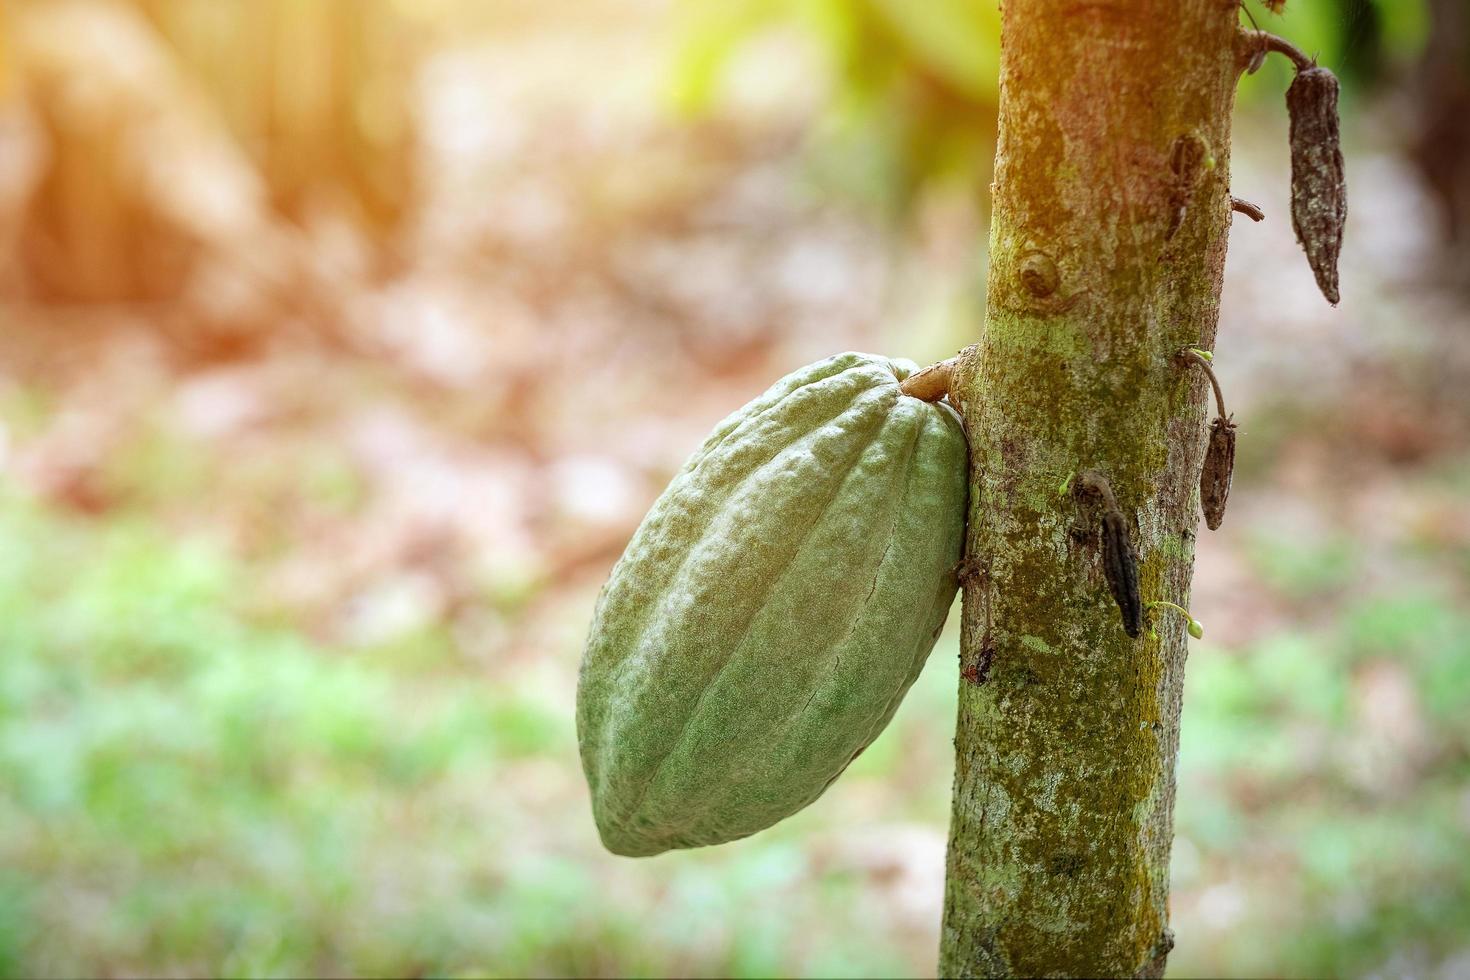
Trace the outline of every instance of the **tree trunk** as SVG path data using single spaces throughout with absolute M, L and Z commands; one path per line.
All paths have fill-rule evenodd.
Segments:
M 1415 100 L 1419 113 L 1417 138 L 1410 151 L 1432 193 L 1438 199 L 1449 247 L 1443 250 L 1445 266 L 1455 282 L 1470 282 L 1470 188 L 1470 134 L 1463 122 L 1470 111 L 1470 13 L 1465 9 L 1464 0 L 1430 0 L 1429 9 L 1433 26 L 1419 66 Z
M 1095 470 L 1110 486 L 1133 545 L 1141 599 L 1187 603 L 1199 509 L 1198 487 L 1207 433 L 1205 376 L 1175 356 L 1183 345 L 1213 346 L 1230 216 L 1228 161 L 1230 118 L 1239 66 L 1235 0 L 1013 0 L 1003 6 L 1000 118 L 986 328 L 961 362 L 955 384 L 971 441 L 970 505 L 955 784 L 940 968 L 943 975 L 1161 975 L 1168 950 L 1168 870 L 1187 621 L 1180 615 L 1161 616 L 1135 640 L 1127 634 L 1104 567 L 1103 505 L 1076 492 Z

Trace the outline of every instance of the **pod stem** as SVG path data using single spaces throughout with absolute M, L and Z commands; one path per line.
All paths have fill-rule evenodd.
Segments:
M 1185 347 L 1180 352 L 1181 356 L 1188 358 L 1204 370 L 1212 386 L 1217 405 L 1218 414 L 1221 419 L 1228 419 L 1222 389 L 1214 372 L 1208 360 L 1192 347 Z
M 1100 498 L 1108 509 L 1115 511 L 1120 511 L 1117 502 L 1108 480 L 1096 470 L 1085 470 L 1075 474 L 1076 486 L 1079 490 L 1093 494 Z
M 900 383 L 901 393 L 930 402 L 936 402 L 949 393 L 951 380 L 960 358 L 956 356 L 928 366 L 914 373 Z
M 1260 29 L 1246 32 L 1252 36 L 1253 42 L 1259 46 L 1260 50 L 1282 54 L 1291 60 L 1298 71 L 1304 70 L 1313 66 L 1316 62 L 1307 56 L 1298 48 L 1290 42 L 1279 36 Z

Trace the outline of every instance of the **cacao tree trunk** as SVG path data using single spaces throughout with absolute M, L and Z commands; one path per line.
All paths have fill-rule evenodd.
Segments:
M 940 967 L 942 975 L 1161 975 L 1172 939 L 1168 929 L 1168 873 L 1187 620 L 1172 613 L 1130 638 L 1105 572 L 1107 526 L 1125 529 L 1136 552 L 1140 599 L 1187 603 L 1199 510 L 1198 486 L 1206 437 L 1206 378 L 1175 356 L 1183 345 L 1213 346 L 1231 208 L 1228 179 L 1230 117 L 1240 65 L 1235 0 L 1014 0 L 1003 5 L 1000 119 L 985 330 L 955 373 L 972 449 L 956 768 Z M 1100 477 L 1111 489 L 1124 520 L 1110 522 L 1076 488 Z

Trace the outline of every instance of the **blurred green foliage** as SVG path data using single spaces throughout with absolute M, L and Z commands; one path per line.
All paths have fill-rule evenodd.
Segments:
M 0 777 L 0 977 L 140 973 L 447 975 L 730 975 L 901 973 L 906 967 L 878 932 L 867 941 L 853 879 L 838 872 L 812 880 L 800 853 L 798 828 L 716 852 L 678 856 L 655 867 L 609 857 L 597 849 L 581 788 L 568 695 L 576 650 L 556 651 L 568 668 L 554 688 L 478 679 L 440 636 L 421 637 L 418 652 L 331 649 L 250 613 L 250 570 L 203 540 L 172 540 L 150 522 L 122 515 L 99 522 L 62 516 L 5 490 L 0 498 Z M 928 797 L 942 806 L 943 785 Z
M 550 650 L 551 683 L 534 683 L 503 662 L 482 676 L 434 631 L 412 638 L 413 651 L 333 648 L 253 612 L 250 568 L 200 537 L 174 538 L 127 510 L 101 520 L 67 517 L 6 491 L 0 502 L 0 970 L 0 976 L 154 972 L 556 975 L 904 975 L 923 959 L 873 916 L 891 906 L 853 865 L 819 855 L 855 825 L 929 827 L 936 842 L 948 819 L 953 628 L 888 731 L 821 803 L 750 841 L 643 862 L 602 855 L 592 835 L 572 741 L 569 693 L 576 649 Z M 1408 537 L 1394 547 L 1409 575 L 1365 586 L 1359 572 L 1368 554 L 1351 541 L 1302 535 L 1248 546 L 1253 568 L 1291 606 L 1292 623 L 1239 649 L 1195 643 L 1189 662 L 1180 767 L 1174 892 L 1198 904 L 1179 908 L 1174 974 L 1350 975 L 1409 956 L 1420 967 L 1455 952 L 1470 911 L 1470 613 L 1451 588 L 1408 585 L 1461 556 Z
M 1209 934 L 1184 935 L 1171 964 L 1172 975 L 1233 975 L 1350 976 L 1392 963 L 1419 973 L 1461 950 L 1470 913 L 1470 833 L 1465 786 L 1470 774 L 1470 731 L 1464 710 L 1470 699 L 1470 616 L 1448 597 L 1390 593 L 1372 597 L 1339 621 L 1307 633 L 1275 635 L 1234 654 L 1200 646 L 1191 654 L 1181 748 L 1174 886 L 1178 891 L 1196 886 L 1206 865 L 1223 870 L 1236 903 L 1221 933 L 1230 950 L 1214 947 Z M 1425 718 L 1400 719 L 1409 731 L 1422 724 L 1429 741 L 1421 743 L 1390 726 L 1380 731 L 1364 724 L 1370 697 L 1401 697 L 1403 692 L 1374 690 L 1375 680 L 1400 676 L 1408 677 L 1410 695 L 1427 709 Z
M 682 38 L 670 80 L 675 105 L 689 114 L 708 111 L 717 103 L 726 67 L 753 40 L 783 27 L 814 43 L 828 77 L 824 119 L 816 146 L 819 165 L 827 182 L 878 203 L 894 217 L 906 212 L 923 184 L 936 180 L 957 179 L 969 187 L 988 186 L 999 76 L 999 12 L 996 5 L 965 0 L 936 0 L 917 4 L 891 0 L 738 0 L 724 5 L 684 3 Z
M 988 196 L 998 103 L 1000 17 L 998 3 L 973 0 L 930 0 L 911 4 L 896 0 L 735 0 L 715 5 L 686 0 L 670 83 L 674 104 L 685 113 L 706 113 L 717 105 L 730 64 L 756 40 L 783 31 L 808 41 L 826 72 L 825 117 L 812 149 L 825 183 L 876 203 L 893 218 L 906 215 L 926 185 L 955 181 L 981 200 Z M 1427 0 L 1291 0 L 1279 15 L 1254 2 L 1242 7 L 1241 21 L 1283 35 L 1344 77 L 1351 91 L 1372 86 L 1404 68 L 1419 53 L 1429 29 Z M 1239 95 L 1243 104 L 1278 101 L 1290 81 L 1290 65 L 1273 57 L 1258 74 L 1243 78 Z
M 1286 38 L 1304 52 L 1330 68 L 1343 79 L 1348 93 L 1367 91 L 1405 71 L 1421 51 L 1430 30 L 1428 0 L 1290 0 L 1278 15 L 1251 1 L 1243 10 L 1242 24 L 1256 26 Z M 1243 104 L 1278 104 L 1292 76 L 1291 64 L 1280 58 L 1270 58 L 1256 75 L 1241 79 L 1239 99 Z

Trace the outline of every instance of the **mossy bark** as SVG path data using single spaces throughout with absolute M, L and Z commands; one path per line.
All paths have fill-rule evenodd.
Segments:
M 1003 6 L 1002 81 L 987 316 L 983 337 L 961 360 L 952 389 L 962 402 L 971 445 L 971 476 L 955 787 L 940 968 L 942 975 L 1160 975 L 1168 949 L 1168 870 L 1186 633 L 1184 616 L 1163 616 L 1137 640 L 1127 635 L 1104 573 L 1099 514 L 1075 490 L 1074 473 L 1096 470 L 1111 486 L 1138 554 L 1141 597 L 1187 604 L 1199 510 L 1198 486 L 1207 433 L 1205 376 L 1175 358 L 1182 345 L 1213 346 L 1230 215 L 1228 164 L 1230 115 L 1240 66 L 1234 0 L 1016 0 Z

